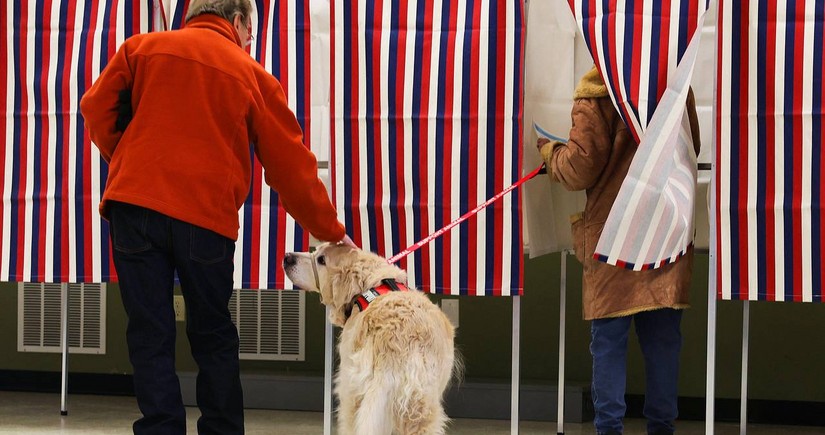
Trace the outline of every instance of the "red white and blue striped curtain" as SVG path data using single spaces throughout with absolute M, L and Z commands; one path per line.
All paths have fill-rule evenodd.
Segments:
M 780 0 L 744 1 L 719 0 L 717 43 L 716 139 L 714 185 L 717 234 L 710 247 L 715 251 L 716 290 L 721 299 L 822 302 L 825 232 L 823 182 L 825 129 L 823 125 L 825 34 L 825 1 Z
M 701 26 L 708 0 L 569 0 L 569 4 L 596 65 L 605 81 L 614 104 L 639 144 L 638 150 L 616 200 L 596 248 L 595 258 L 606 263 L 637 270 L 657 268 L 677 260 L 693 242 L 693 218 L 696 176 L 696 161 L 685 108 L 685 102 L 696 56 Z
M 362 41 L 384 34 L 382 43 L 370 47 L 386 50 L 403 47 L 404 54 L 380 65 L 380 57 L 360 58 L 376 74 L 384 72 L 382 86 L 392 83 L 395 91 L 383 101 L 386 113 L 408 114 L 390 127 L 387 121 L 365 122 L 373 138 L 391 138 L 396 147 L 382 155 L 406 158 L 392 161 L 399 170 L 391 180 L 380 179 L 362 192 L 344 189 L 345 168 L 339 171 L 341 193 L 375 199 L 375 185 L 401 206 L 378 214 L 350 217 L 350 226 L 367 248 L 396 251 L 443 225 L 518 179 L 520 168 L 521 73 L 523 38 L 521 1 L 489 3 L 391 2 L 357 6 L 361 11 L 408 11 L 392 19 L 381 13 L 374 15 L 388 24 L 395 18 L 397 31 L 365 30 L 355 39 Z M 187 11 L 188 1 L 49 1 L 9 2 L 0 9 L 1 21 L 8 24 L 0 48 L 7 79 L 2 91 L 6 102 L 6 144 L 2 157 L 3 198 L 0 281 L 94 282 L 116 280 L 109 253 L 107 225 L 97 215 L 97 205 L 105 182 L 106 166 L 88 140 L 77 110 L 78 100 L 123 40 L 132 34 L 152 30 L 154 7 L 163 6 L 168 27 L 179 28 Z M 492 207 L 408 261 L 418 282 L 434 291 L 479 294 L 518 294 L 521 289 L 521 245 L 519 196 L 513 195 Z M 281 80 L 291 105 L 303 127 L 307 145 L 317 140 L 310 135 L 311 39 L 313 28 L 309 0 L 285 2 L 255 1 L 253 56 Z M 252 190 L 242 212 L 235 282 L 240 288 L 289 287 L 279 266 L 284 250 L 306 250 L 309 236 L 277 205 L 277 195 L 264 185 L 261 166 L 256 161 Z M 413 83 L 428 94 L 398 87 Z M 382 103 L 382 98 L 371 100 L 370 115 Z M 367 116 L 360 108 L 351 115 Z M 338 64 L 337 70 L 346 75 L 346 69 Z
M 253 0 L 252 26 L 254 38 L 249 48 L 251 55 L 279 80 L 286 94 L 289 105 L 296 116 L 304 132 L 304 143 L 309 147 L 312 140 L 310 120 L 311 61 L 312 55 L 310 48 L 311 28 L 310 0 L 277 1 L 273 0 Z M 264 181 L 262 166 L 253 155 L 252 181 L 250 193 L 240 211 L 240 231 L 235 253 L 235 286 L 239 288 L 291 288 L 281 266 L 285 251 L 306 251 L 309 247 L 309 236 L 279 204 L 277 194 Z M 166 19 L 170 29 L 182 28 L 189 5 L 189 0 L 173 1 L 165 5 Z
M 286 95 L 289 106 L 295 114 L 304 132 L 304 142 L 308 148 L 314 140 L 310 123 L 310 102 L 312 66 L 313 55 L 310 50 L 311 28 L 310 0 L 277 1 L 273 0 L 253 0 L 253 31 L 254 37 L 250 49 L 253 56 L 280 81 Z M 236 252 L 235 283 L 242 288 L 292 288 L 281 266 L 285 251 L 306 251 L 309 247 L 309 236 L 280 205 L 277 194 L 265 183 L 261 164 L 254 157 L 251 192 L 240 212 L 241 227 Z
M 0 185 L 2 190 L 0 248 L 0 281 L 63 282 L 98 282 L 110 280 L 114 272 L 109 255 L 108 227 L 98 216 L 98 205 L 108 168 L 90 142 L 78 110 L 79 100 L 123 40 L 136 33 L 149 31 L 153 25 L 151 0 L 16 0 L 1 2 L 0 15 L 4 30 L 0 34 L 0 61 L 6 79 L 0 86 L 3 116 L 0 132 L 5 141 L 0 157 Z
M 0 42 L 0 55 L 7 79 L 0 87 L 6 117 L 0 125 L 6 139 L 0 163 L 0 179 L 3 191 L 0 277 L 0 281 L 67 282 L 97 282 L 117 280 L 109 251 L 108 225 L 99 217 L 97 209 L 108 170 L 86 134 L 78 109 L 79 100 L 123 40 L 135 33 L 151 31 L 155 26 L 153 18 L 156 6 L 162 10 L 170 29 L 181 27 L 189 1 L 88 1 L 32 0 L 19 2 L 5 2 L 0 10 L 0 21 L 7 25 Z M 309 237 L 278 205 L 277 195 L 264 184 L 261 165 L 255 160 L 252 188 L 241 214 L 241 230 L 237 247 L 235 285 L 246 288 L 282 288 L 286 286 L 280 260 L 286 250 L 307 250 Z M 279 79 L 304 130 L 307 146 L 311 141 L 309 120 L 310 34 L 309 0 L 288 2 L 254 1 L 254 37 L 251 54 Z
M 332 1 L 332 148 L 334 194 L 339 213 L 354 240 L 366 249 L 389 257 L 451 222 L 520 178 L 524 31 L 522 0 L 382 0 Z M 522 247 L 520 194 L 516 191 L 399 262 L 416 286 L 432 293 L 478 295 L 518 295 L 522 288 Z
M 161 22 L 159 26 L 161 30 L 172 30 L 182 28 L 185 23 L 185 18 L 190 2 L 189 0 L 155 0 L 161 9 Z

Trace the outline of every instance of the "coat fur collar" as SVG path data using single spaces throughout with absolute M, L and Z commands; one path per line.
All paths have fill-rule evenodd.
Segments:
M 578 84 L 574 94 L 574 99 L 591 98 L 607 97 L 609 94 L 606 86 L 597 68 L 595 66 L 583 76 Z

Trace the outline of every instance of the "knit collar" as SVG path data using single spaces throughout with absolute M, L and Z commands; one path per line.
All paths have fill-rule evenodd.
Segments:
M 185 25 L 185 28 L 195 28 L 208 29 L 216 32 L 222 36 L 236 43 L 239 47 L 243 48 L 238 32 L 230 22 L 223 18 L 217 15 L 206 13 L 193 18 Z

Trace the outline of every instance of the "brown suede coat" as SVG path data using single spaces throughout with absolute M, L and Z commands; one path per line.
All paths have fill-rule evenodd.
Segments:
M 587 199 L 584 212 L 571 217 L 576 254 L 584 269 L 583 290 L 583 313 L 585 320 L 623 316 L 661 308 L 686 308 L 690 305 L 688 297 L 693 258 L 692 248 L 678 261 L 654 270 L 634 271 L 605 264 L 592 259 L 596 245 L 609 212 L 627 173 L 637 145 L 612 103 L 598 70 L 594 68 L 583 77 L 576 90 L 572 112 L 573 125 L 567 143 L 550 142 L 542 146 L 541 153 L 548 166 L 550 177 L 569 190 L 585 190 Z M 700 139 L 693 96 L 690 92 L 687 104 L 695 150 L 698 154 Z

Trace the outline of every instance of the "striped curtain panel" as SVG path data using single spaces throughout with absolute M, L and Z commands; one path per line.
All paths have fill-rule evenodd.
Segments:
M 310 118 L 310 99 L 312 54 L 310 48 L 311 33 L 313 26 L 310 10 L 310 0 L 277 1 L 273 0 L 253 0 L 252 24 L 254 38 L 249 48 L 251 55 L 268 71 L 278 78 L 285 92 L 290 107 L 295 114 L 304 132 L 304 143 L 309 147 L 312 141 Z M 265 183 L 262 166 L 253 155 L 253 169 L 250 193 L 240 211 L 240 228 L 236 251 L 234 280 L 236 288 L 292 288 L 281 267 L 285 251 L 306 251 L 309 247 L 309 236 L 279 204 L 278 195 Z M 166 20 L 172 30 L 182 28 L 189 5 L 189 0 L 173 1 L 164 5 Z
M 55 282 L 100 282 L 112 279 L 114 272 L 109 253 L 108 226 L 98 215 L 98 206 L 108 169 L 86 134 L 78 109 L 80 97 L 96 78 L 121 42 L 132 34 L 149 31 L 153 25 L 151 0 L 16 0 L 2 2 L 0 14 L 3 30 L 0 34 L 0 56 L 5 80 L 0 86 L 3 116 L 0 133 L 4 138 L 4 148 L 0 154 L 0 182 L 2 193 L 0 247 L 0 281 Z
M 161 10 L 161 21 L 160 30 L 172 30 L 182 28 L 185 23 L 185 18 L 190 2 L 189 0 L 155 0 Z
M 693 242 L 694 228 L 693 220 L 696 174 L 696 160 L 685 107 L 685 103 L 696 57 L 701 28 L 708 0 L 641 0 L 618 2 L 614 0 L 568 0 L 594 61 L 606 83 L 615 107 L 640 145 L 612 209 L 596 248 L 595 258 L 606 263 L 635 270 L 654 269 L 677 260 Z
M 181 28 L 189 1 L 39 1 L 5 2 L 0 10 L 0 20 L 7 25 L 0 42 L 0 55 L 8 80 L 0 87 L 5 105 L 5 122 L 0 125 L 6 138 L 0 166 L 3 192 L 0 281 L 87 282 L 117 281 L 110 257 L 108 229 L 97 210 L 108 168 L 88 139 L 78 109 L 79 100 L 126 37 L 155 29 L 153 17 L 157 7 L 159 17 L 172 29 Z M 264 184 L 261 165 L 255 160 L 251 193 L 241 212 L 241 229 L 237 248 L 235 286 L 246 288 L 288 288 L 280 263 L 285 250 L 307 250 L 309 237 L 278 205 L 277 195 Z M 310 60 L 309 48 L 310 28 L 309 0 L 286 2 L 262 1 L 254 2 L 252 55 L 279 79 L 305 132 L 307 147 L 311 140 L 309 118 Z
M 823 250 L 825 246 L 825 221 L 822 216 L 824 155 L 823 102 L 825 95 L 823 60 L 825 53 L 825 1 L 780 0 L 744 1 L 719 0 L 717 43 L 716 143 L 714 180 L 716 235 L 710 247 L 714 251 L 716 290 L 720 299 L 817 302 L 822 301 L 823 276 Z
M 313 55 L 310 50 L 311 28 L 310 0 L 259 0 L 253 2 L 253 30 L 254 38 L 250 47 L 251 53 L 262 65 L 280 81 L 291 109 L 295 114 L 304 132 L 304 143 L 310 148 L 313 141 L 310 122 L 310 97 Z M 251 191 L 240 212 L 241 227 L 236 252 L 235 284 L 240 288 L 292 288 L 281 266 L 285 252 L 309 250 L 309 236 L 279 204 L 277 193 L 265 183 L 261 164 L 254 158 Z
M 332 149 L 334 194 L 339 213 L 353 239 L 364 248 L 388 257 L 441 228 L 520 178 L 524 31 L 522 0 L 435 0 L 337 0 L 332 2 Z M 399 262 L 416 286 L 431 293 L 473 295 L 519 295 L 522 287 L 521 199 L 516 191 Z

